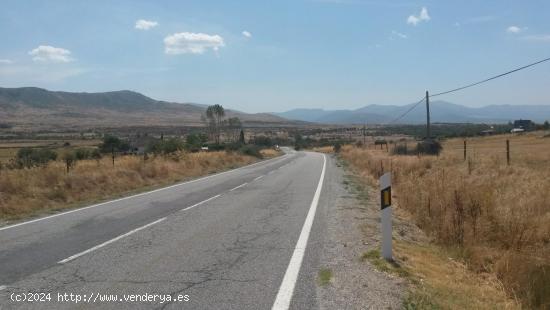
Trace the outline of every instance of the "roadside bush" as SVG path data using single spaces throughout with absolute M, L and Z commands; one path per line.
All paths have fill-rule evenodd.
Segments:
M 391 154 L 394 155 L 414 155 L 414 152 L 411 150 L 409 150 L 406 144 L 396 144 L 394 148 L 391 150 Z
M 193 152 L 198 152 L 201 148 L 203 144 L 207 142 L 208 138 L 206 135 L 202 134 L 189 134 L 186 138 L 185 144 L 184 146 L 186 150 Z
M 23 167 L 27 168 L 35 166 L 43 165 L 50 161 L 57 160 L 57 153 L 51 149 L 41 148 L 22 148 L 18 150 L 16 157 L 16 164 L 19 168 L 23 168 Z
M 434 140 L 424 140 L 426 141 L 419 142 L 416 147 L 416 153 L 418 154 L 435 155 L 439 155 L 442 149 L 442 146 L 438 141 Z
M 157 154 L 171 154 L 184 149 L 184 144 L 182 140 L 177 138 L 172 138 L 165 140 L 158 140 L 154 142 L 149 144 L 146 148 L 146 152 Z
M 91 157 L 91 150 L 86 148 L 79 148 L 74 150 L 74 156 L 76 160 L 82 160 L 87 159 Z
M 209 144 L 208 146 L 208 150 L 211 151 L 222 151 L 226 149 L 226 146 L 223 144 Z
M 271 138 L 270 137 L 262 136 L 256 136 L 255 138 L 248 142 L 251 144 L 267 147 L 272 147 L 274 144 Z
M 130 148 L 130 144 L 126 141 L 124 141 L 117 137 L 116 136 L 106 135 L 103 140 L 103 142 L 100 146 L 100 151 L 103 153 L 109 153 L 113 151 L 118 152 L 127 152 Z
M 235 143 L 231 143 L 225 144 L 225 150 L 228 151 L 238 151 L 245 145 L 239 142 L 233 142 Z
M 342 147 L 343 146 L 339 143 L 336 143 L 333 148 L 335 153 L 339 153 Z
M 78 153 L 81 157 L 86 153 L 82 152 L 81 152 L 66 150 L 68 151 L 63 152 L 61 156 L 61 158 L 64 162 L 66 166 L 66 168 L 67 174 L 76 164 L 77 159 L 78 161 Z M 82 157 L 83 158 L 85 158 L 86 157 Z
M 249 145 L 243 145 L 239 150 L 242 154 L 252 156 L 259 158 L 263 158 L 262 154 L 260 152 L 260 147 L 253 145 L 247 144 Z

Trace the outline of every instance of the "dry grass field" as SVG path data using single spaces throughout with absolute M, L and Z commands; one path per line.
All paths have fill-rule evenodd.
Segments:
M 260 149 L 260 154 L 261 154 L 263 158 L 271 158 L 276 157 L 282 154 L 282 152 L 274 149 L 262 149 L 261 151 Z
M 392 171 L 396 207 L 406 212 L 415 223 L 450 257 L 464 263 L 472 272 L 494 276 L 508 295 L 526 308 L 535 309 L 550 309 L 550 138 L 546 132 L 514 136 L 510 135 L 485 137 L 467 139 L 467 160 L 463 159 L 463 139 L 453 139 L 443 142 L 444 149 L 440 156 L 414 156 L 390 155 L 385 151 L 347 146 L 342 149 L 341 155 L 362 178 L 371 185 L 376 185 L 376 180 L 382 171 Z M 506 160 L 506 139 L 510 140 L 510 166 Z M 437 283 L 436 277 L 447 277 L 447 281 L 453 281 L 448 275 L 433 275 L 431 283 Z
M 248 156 L 233 152 L 222 152 L 188 153 L 182 152 L 174 155 L 152 157 L 146 160 L 142 157 L 136 156 L 124 156 L 116 158 L 114 168 L 110 157 L 97 160 L 86 160 L 78 161 L 75 167 L 68 173 L 63 162 L 59 161 L 51 162 L 44 167 L 37 167 L 29 169 L 0 170 L 0 220 L 11 220 L 35 214 L 58 210 L 72 207 L 130 193 L 135 191 L 148 189 L 215 172 L 245 165 L 257 161 L 255 157 Z

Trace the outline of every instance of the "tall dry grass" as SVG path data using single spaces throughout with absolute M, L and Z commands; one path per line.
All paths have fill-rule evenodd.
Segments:
M 369 183 L 376 184 L 376 178 L 384 171 L 392 171 L 394 188 L 399 208 L 406 210 L 420 227 L 437 243 L 459 255 L 473 271 L 495 273 L 509 294 L 530 308 L 550 309 L 550 139 L 537 135 L 516 136 L 502 136 L 468 139 L 468 159 L 463 161 L 463 140 L 455 139 L 445 142 L 443 152 L 439 157 L 433 156 L 422 157 L 390 155 L 384 151 L 362 149 L 346 146 L 340 155 Z M 511 139 L 511 166 L 506 165 L 505 139 Z
M 173 183 L 178 181 L 248 164 L 255 161 L 255 158 L 237 153 L 219 152 L 209 152 L 205 153 L 180 153 L 167 157 L 163 156 L 153 157 L 146 160 L 142 157 L 136 156 L 125 156 L 116 158 L 114 168 L 110 157 L 99 160 L 88 160 L 78 161 L 75 167 L 67 174 L 64 162 L 52 162 L 46 166 L 28 169 L 4 170 L 0 171 L 0 219 L 6 220 L 19 218 L 39 212 L 61 209 L 118 195 L 145 188 Z

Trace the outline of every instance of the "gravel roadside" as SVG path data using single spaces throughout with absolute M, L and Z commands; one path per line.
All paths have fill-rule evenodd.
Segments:
M 327 230 L 320 260 L 320 265 L 329 270 L 330 281 L 321 281 L 317 287 L 317 295 L 319 299 L 319 305 L 321 309 L 400 309 L 406 290 L 406 282 L 399 277 L 378 271 L 367 261 L 362 261 L 361 256 L 368 251 L 379 248 L 379 235 L 380 215 L 377 198 L 377 193 L 374 188 L 369 188 L 365 193 L 354 186 L 352 179 L 339 160 L 333 157 L 339 168 L 335 173 L 340 185 L 335 188 L 338 192 L 338 197 L 335 204 L 326 211 Z

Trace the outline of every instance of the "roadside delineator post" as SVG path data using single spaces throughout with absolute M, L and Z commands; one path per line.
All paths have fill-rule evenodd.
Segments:
M 382 257 L 390 262 L 392 259 L 392 219 L 391 196 L 391 171 L 382 175 L 379 180 L 381 197 L 381 220 L 382 242 Z

